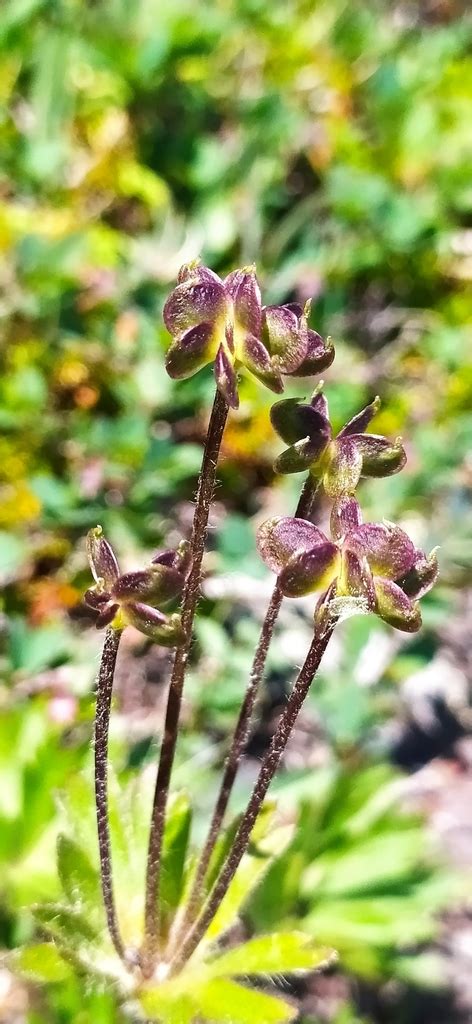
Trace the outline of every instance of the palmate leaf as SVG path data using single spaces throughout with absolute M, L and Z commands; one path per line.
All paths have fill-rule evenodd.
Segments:
M 257 1021 L 266 1024 L 282 1024 L 293 1019 L 297 1011 L 284 999 L 246 986 L 235 981 L 235 977 L 240 978 L 290 974 L 318 969 L 333 958 L 333 951 L 317 948 L 308 936 L 297 932 L 288 932 L 257 937 L 207 962 L 194 959 L 180 975 L 157 986 L 152 985 L 140 993 L 139 1002 L 144 1011 L 164 1024 L 190 1024 L 202 1018 L 206 1021 L 233 1024 L 250 1024 Z
M 5 958 L 8 967 L 14 972 L 19 974 L 30 981 L 41 984 L 57 984 L 70 979 L 73 975 L 72 967 L 63 959 L 53 942 L 44 942 L 29 946 L 16 950 Z
M 221 955 L 207 965 L 206 970 L 214 977 L 230 977 L 238 975 L 276 974 L 292 972 L 311 971 L 323 966 L 333 958 L 333 950 L 315 947 L 310 937 L 297 931 L 259 936 Z
M 196 1000 L 199 1014 L 209 1021 L 216 1022 L 227 1022 L 227 1024 L 253 1024 L 257 1021 L 266 1024 L 285 1024 L 294 1019 L 298 1012 L 296 1007 L 279 998 L 247 988 L 233 981 L 222 979 L 217 979 L 202 987 L 198 993 Z
M 90 922 L 90 918 L 67 905 L 56 903 L 40 904 L 33 908 L 33 916 L 42 930 L 55 940 L 57 944 L 66 947 L 79 947 L 85 943 L 94 941 L 97 937 L 95 929 Z
M 227 979 L 209 979 L 202 982 L 195 978 L 188 991 L 182 990 L 182 978 L 176 986 L 170 982 L 162 986 L 150 988 L 140 996 L 139 1003 L 146 1014 L 161 1024 L 190 1024 L 203 1019 L 210 1024 L 256 1024 L 287 1024 L 296 1016 L 297 1010 L 283 999 L 254 990 Z
M 267 804 L 260 814 L 253 832 L 251 843 L 228 889 L 217 913 L 207 930 L 203 943 L 213 942 L 235 924 L 249 897 L 254 893 L 271 864 L 276 853 L 280 854 L 289 843 L 292 833 L 292 826 L 274 827 L 274 819 L 275 809 L 273 804 Z M 228 830 L 233 836 L 235 823 L 231 823 Z M 225 837 L 222 838 L 222 848 L 225 844 Z
M 77 904 L 88 912 L 95 912 L 97 906 L 101 906 L 101 889 L 99 876 L 82 847 L 68 835 L 62 833 L 58 836 L 57 845 L 57 866 L 62 887 L 65 895 L 72 904 Z

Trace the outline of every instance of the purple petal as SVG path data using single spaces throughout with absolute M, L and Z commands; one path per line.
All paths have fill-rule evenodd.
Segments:
M 292 372 L 294 376 L 310 376 L 318 373 L 332 364 L 335 356 L 335 348 L 329 340 L 324 340 L 315 330 L 307 329 L 307 345 L 306 354 L 300 365 Z
M 273 367 L 270 357 L 264 345 L 253 335 L 247 334 L 238 347 L 238 357 L 252 374 L 271 390 L 277 393 L 283 392 L 283 383 L 282 378 L 278 370 Z
M 110 599 L 110 593 L 106 591 L 100 591 L 95 587 L 91 587 L 85 591 L 83 599 L 87 605 L 95 610 L 100 610 Z
M 237 375 L 232 361 L 229 356 L 225 346 L 220 345 L 215 359 L 214 372 L 218 389 L 223 396 L 228 405 L 232 408 L 237 409 L 239 405 L 238 386 Z
M 338 541 L 342 539 L 356 529 L 362 522 L 362 515 L 360 507 L 355 497 L 348 495 L 339 498 L 335 501 L 332 508 L 330 524 L 332 537 Z
M 333 582 L 339 572 L 340 557 L 337 545 L 325 540 L 308 551 L 292 556 L 279 575 L 278 581 L 284 595 L 288 597 L 299 597 L 327 587 Z
M 224 281 L 224 288 L 233 301 L 235 326 L 239 332 L 252 334 L 259 338 L 261 330 L 261 298 L 259 286 L 254 267 L 233 271 Z
M 171 344 L 167 352 L 165 363 L 167 372 L 172 379 L 181 379 L 191 376 L 204 366 L 211 362 L 214 356 L 215 338 L 215 328 L 211 323 L 205 322 L 190 329 Z
M 157 552 L 155 556 L 151 559 L 151 564 L 161 564 L 177 570 L 181 574 L 185 577 L 187 574 L 192 562 L 191 544 L 187 540 L 182 540 L 176 549 L 168 549 L 161 552 Z
M 331 455 L 324 479 L 325 490 L 328 495 L 335 498 L 354 491 L 361 476 L 362 462 L 362 457 L 357 447 L 350 438 L 344 438 L 340 440 L 336 439 L 331 443 L 330 451 Z
M 103 628 L 111 624 L 119 610 L 119 606 L 117 603 L 109 602 L 105 606 L 100 612 L 95 622 L 95 625 L 97 629 Z
M 388 524 L 366 523 L 353 530 L 346 539 L 346 545 L 360 557 L 366 557 L 374 574 L 389 579 L 394 580 L 406 575 L 415 563 L 416 550 L 411 540 L 403 530 L 396 526 Z
M 437 580 L 439 573 L 439 567 L 435 550 L 428 557 L 421 551 L 417 551 L 414 564 L 408 573 L 403 577 L 397 580 L 398 584 L 407 595 L 418 600 L 431 590 Z
M 328 401 L 322 389 L 323 385 L 322 380 L 315 389 L 310 402 L 311 407 L 319 413 L 328 424 L 329 422 L 329 410 Z M 331 426 L 330 428 L 330 433 L 332 434 Z
M 300 303 L 296 302 L 291 302 L 289 303 L 284 303 L 284 308 L 291 310 L 299 321 L 302 317 L 304 312 L 304 308 Z
M 270 416 L 273 427 L 282 439 L 289 444 L 293 444 L 308 437 L 320 454 L 324 450 L 331 437 L 331 428 L 328 419 L 317 409 L 310 404 L 301 402 L 297 399 L 292 398 L 275 403 L 270 412 Z
M 274 471 L 283 474 L 289 474 L 309 470 L 313 478 L 321 479 L 322 471 L 322 460 L 320 461 L 319 445 L 313 443 L 309 440 L 303 440 L 291 446 L 279 455 L 274 463 Z
M 293 555 L 309 551 L 314 547 L 328 542 L 326 537 L 318 528 L 308 521 L 293 517 L 275 517 L 268 520 L 261 525 L 257 534 L 257 544 L 260 555 L 271 570 L 277 574 L 279 574 Z
M 181 646 L 185 638 L 179 615 L 166 616 L 157 610 L 142 603 L 136 602 L 126 606 L 124 613 L 127 621 L 142 633 L 162 646 L 171 647 Z
M 102 526 L 98 526 L 88 532 L 86 544 L 89 563 L 94 578 L 97 583 L 103 582 L 104 590 L 110 590 L 119 575 L 119 568 L 118 563 L 112 548 L 103 536 Z
M 294 373 L 300 365 L 307 354 L 308 344 L 307 330 L 300 327 L 300 322 L 294 312 L 286 306 L 268 306 L 263 309 L 263 332 L 264 342 L 272 358 L 282 373 Z
M 417 632 L 421 626 L 421 616 L 419 605 L 411 600 L 397 584 L 391 580 L 376 578 L 374 582 L 377 605 L 377 612 L 384 621 L 395 628 L 407 632 Z
M 178 285 L 191 281 L 195 283 L 207 284 L 222 283 L 221 279 L 209 268 L 205 267 L 199 257 L 180 267 L 177 279 Z
M 362 476 L 375 477 L 383 477 L 397 473 L 403 468 L 407 460 L 406 453 L 399 438 L 393 443 L 383 436 L 369 434 L 351 434 L 350 440 L 355 443 L 362 456 Z
M 376 602 L 375 597 L 374 583 L 370 569 L 365 559 L 361 559 L 353 552 L 348 549 L 343 549 L 342 568 L 338 578 L 337 589 L 337 596 L 362 598 L 366 603 L 367 609 L 374 610 Z
M 381 402 L 378 395 L 375 399 L 349 421 L 345 425 L 338 435 L 340 437 L 356 434 L 363 433 L 373 418 L 379 410 Z
M 185 578 L 174 568 L 160 564 L 156 564 L 147 569 L 130 572 L 122 575 L 113 588 L 113 595 L 119 602 L 125 602 L 137 600 L 152 604 L 164 604 L 181 594 Z
M 202 323 L 209 323 L 214 324 L 217 319 L 224 317 L 227 307 L 227 301 L 224 286 L 220 279 L 211 271 L 206 268 L 197 268 L 194 273 L 189 274 L 172 292 L 164 305 L 163 314 L 164 322 L 169 333 L 174 336 L 179 336 Z

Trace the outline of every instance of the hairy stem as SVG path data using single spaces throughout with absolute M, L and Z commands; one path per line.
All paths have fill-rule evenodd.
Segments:
M 229 853 L 216 881 L 201 911 L 172 964 L 173 973 L 177 973 L 192 955 L 217 912 L 247 848 L 254 825 L 297 718 L 334 629 L 335 621 L 331 620 L 328 624 L 324 625 L 319 635 L 315 635 L 304 663 L 300 671 L 260 769 L 252 794 Z
M 115 950 L 121 959 L 125 960 L 125 950 L 119 929 L 113 891 L 110 837 L 108 815 L 108 737 L 113 684 L 116 662 L 122 631 L 117 629 L 109 628 L 106 632 L 98 676 L 94 734 L 95 784 L 96 814 L 102 891 L 108 928 Z
M 187 640 L 176 652 L 169 689 L 161 749 L 153 805 L 148 851 L 145 904 L 145 928 L 143 952 L 143 961 L 147 971 L 152 970 L 152 961 L 158 948 L 160 926 L 159 888 L 160 880 L 160 867 L 169 787 L 178 734 L 178 727 L 187 662 L 192 641 L 192 628 L 200 590 L 201 572 L 210 507 L 213 496 L 219 451 L 228 413 L 228 406 L 218 390 L 215 396 L 206 439 L 197 492 L 191 539 L 192 565 L 184 591 L 182 605 L 182 622 Z
M 282 591 L 276 581 L 261 630 L 252 665 L 248 684 L 233 736 L 229 753 L 227 757 L 215 807 L 206 840 L 201 853 L 185 911 L 172 944 L 174 949 L 188 927 L 195 919 L 201 901 L 211 856 L 216 844 L 224 818 L 240 763 L 250 734 L 251 720 L 271 641 L 283 599 Z M 306 480 L 294 515 L 303 518 L 310 515 L 318 487 L 317 482 L 309 475 Z

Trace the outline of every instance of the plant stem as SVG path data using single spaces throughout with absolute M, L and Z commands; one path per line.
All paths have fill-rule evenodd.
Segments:
M 177 649 L 169 688 L 163 735 L 153 805 L 148 851 L 145 905 L 145 926 L 143 952 L 143 962 L 147 971 L 152 970 L 152 961 L 158 948 L 160 925 L 159 888 L 160 878 L 160 868 L 168 793 L 178 734 L 178 727 L 187 662 L 192 641 L 192 628 L 200 590 L 201 572 L 210 507 L 213 496 L 219 451 L 228 413 L 228 406 L 220 392 L 216 391 L 206 439 L 197 492 L 191 539 L 192 564 L 184 591 L 182 605 L 182 622 L 186 636 L 185 644 Z
M 323 627 L 320 635 L 315 635 L 304 663 L 300 671 L 260 769 L 251 797 L 227 858 L 201 912 L 187 936 L 178 954 L 172 963 L 172 973 L 177 973 L 192 955 L 217 912 L 243 856 L 247 849 L 252 831 L 268 789 L 286 746 L 296 720 L 335 627 L 335 620 L 331 619 Z
M 235 729 L 229 753 L 225 763 L 223 776 L 207 837 L 200 856 L 187 904 L 172 945 L 174 949 L 190 924 L 195 920 L 201 900 L 212 853 L 217 842 L 241 759 L 249 737 L 252 715 L 275 626 L 283 599 L 282 591 L 276 581 L 263 623 L 252 665 L 248 684 Z M 310 514 L 318 485 L 309 474 L 306 480 L 296 508 L 295 516 L 303 518 Z
M 110 837 L 108 815 L 108 741 L 110 714 L 115 667 L 122 631 L 118 629 L 108 628 L 106 632 L 98 676 L 94 734 L 95 786 L 96 814 L 102 891 L 108 928 L 115 949 L 120 959 L 125 960 L 125 950 L 119 929 L 113 892 Z

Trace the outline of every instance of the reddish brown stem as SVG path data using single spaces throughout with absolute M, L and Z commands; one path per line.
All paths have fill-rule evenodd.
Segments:
M 150 973 L 158 947 L 160 927 L 160 915 L 159 896 L 161 858 L 169 787 L 178 734 L 178 727 L 187 662 L 192 641 L 192 628 L 200 590 L 201 572 L 210 507 L 214 491 L 217 463 L 229 406 L 218 391 L 215 396 L 206 439 L 197 492 L 191 539 L 192 565 L 184 590 L 182 606 L 182 622 L 187 640 L 176 652 L 169 689 L 163 735 L 153 805 L 148 852 L 145 903 L 145 927 L 143 951 L 143 961 L 145 972 Z
M 172 964 L 172 973 L 177 973 L 190 958 L 204 935 L 216 914 L 248 846 L 252 831 L 272 779 L 279 764 L 294 725 L 334 629 L 335 622 L 331 620 L 314 638 L 273 737 L 268 751 L 265 756 L 248 805 L 237 832 L 230 851 L 214 885 L 200 913 Z
M 225 763 L 223 776 L 207 837 L 199 859 L 187 904 L 172 945 L 174 949 L 196 916 L 202 897 L 210 860 L 216 844 L 228 805 L 236 776 L 249 736 L 252 716 L 266 662 L 267 656 L 283 598 L 282 592 L 276 581 L 264 620 L 254 658 L 248 684 L 235 729 L 229 753 Z M 304 518 L 310 515 L 318 486 L 309 474 L 306 480 L 296 508 L 295 516 Z
M 119 929 L 113 891 L 111 855 L 108 809 L 108 736 L 114 675 L 121 634 L 121 630 L 110 628 L 106 632 L 98 676 L 94 734 L 95 784 L 96 813 L 102 892 L 108 928 L 115 949 L 120 959 L 125 960 L 125 950 Z

